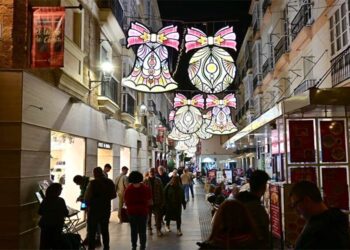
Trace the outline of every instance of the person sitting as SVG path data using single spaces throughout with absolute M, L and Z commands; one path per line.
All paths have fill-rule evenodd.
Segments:
M 43 201 L 40 205 L 38 213 L 41 217 L 39 223 L 39 227 L 41 228 L 40 243 L 40 249 L 59 249 L 60 247 L 61 236 L 64 224 L 64 218 L 68 216 L 68 210 L 65 203 L 64 199 L 59 197 L 61 193 L 62 189 L 62 185 L 58 183 L 53 183 L 47 188 L 46 195 Z
M 207 240 L 203 242 L 197 242 L 201 249 L 255 249 L 259 248 L 257 242 L 257 238 L 255 234 L 256 230 L 255 226 L 249 212 L 243 204 L 235 200 L 225 200 L 219 208 L 214 218 L 211 234 Z
M 306 225 L 297 239 L 295 249 L 350 249 L 349 228 L 349 222 L 347 216 L 338 209 L 336 208 L 328 208 L 322 199 L 320 191 L 314 183 L 307 181 L 302 181 L 294 184 L 290 192 L 290 199 L 291 207 L 296 209 L 299 214 L 306 220 Z

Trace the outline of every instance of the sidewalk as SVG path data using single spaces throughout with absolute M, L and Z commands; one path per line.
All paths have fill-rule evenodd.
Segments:
M 153 230 L 154 234 L 153 236 L 147 235 L 147 249 L 154 250 L 187 250 L 198 249 L 196 242 L 201 241 L 210 233 L 210 224 L 211 216 L 208 204 L 204 200 L 204 190 L 202 185 L 199 184 L 195 185 L 195 198 L 190 200 L 187 204 L 186 210 L 183 210 L 182 215 L 182 228 L 183 236 L 176 236 L 176 221 L 171 222 L 171 228 L 172 232 L 166 233 L 163 227 L 162 230 L 164 234 L 161 238 L 156 236 L 155 230 Z M 128 223 L 118 224 L 117 213 L 113 211 L 111 218 L 109 227 L 110 233 L 110 249 L 118 249 L 122 250 L 127 249 L 131 249 L 130 232 L 130 228 Z M 83 239 L 85 238 L 86 232 L 86 227 L 79 232 Z M 101 247 L 96 249 L 103 249 Z M 153 218 L 152 222 L 154 222 Z

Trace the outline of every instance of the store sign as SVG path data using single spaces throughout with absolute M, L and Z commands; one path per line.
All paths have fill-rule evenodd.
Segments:
M 321 142 L 322 162 L 346 162 L 346 154 L 345 135 L 344 120 L 338 120 L 336 121 L 321 121 L 320 126 Z
M 31 66 L 35 68 L 39 68 L 64 67 L 64 43 L 65 11 L 65 7 L 40 7 L 33 10 L 33 23 L 31 57 Z
M 98 148 L 108 149 L 112 149 L 112 144 L 111 143 L 99 142 L 98 143 Z
M 315 162 L 315 154 L 314 131 L 314 124 L 313 120 L 290 120 L 289 123 L 290 150 L 290 162 L 302 163 L 303 162 Z
M 347 173 L 346 168 L 338 167 L 334 167 L 332 168 L 322 168 L 321 175 L 322 173 L 323 194 L 325 203 L 330 207 L 334 207 L 342 209 L 349 210 L 349 196 L 348 192 Z
M 269 186 L 270 190 L 270 218 L 271 222 L 272 234 L 276 237 L 280 239 L 282 238 L 282 233 L 281 208 L 281 204 L 280 200 L 281 198 L 280 188 L 279 186 L 270 184 Z

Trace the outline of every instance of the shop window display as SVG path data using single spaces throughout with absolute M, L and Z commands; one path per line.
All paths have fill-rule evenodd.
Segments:
M 53 131 L 51 132 L 50 173 L 50 177 L 51 181 L 56 182 L 62 184 L 63 189 L 62 192 L 61 197 L 65 199 L 66 203 L 68 206 L 78 210 L 80 209 L 80 203 L 77 203 L 76 200 L 80 193 L 79 187 L 72 181 L 75 175 L 85 175 L 85 139 L 77 137 L 64 133 Z

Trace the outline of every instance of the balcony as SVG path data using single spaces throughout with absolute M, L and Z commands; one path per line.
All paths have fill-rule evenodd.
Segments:
M 134 116 L 135 108 L 135 100 L 131 95 L 127 93 L 123 93 L 123 105 L 122 112 L 126 113 L 132 116 Z
M 300 85 L 295 88 L 293 92 L 295 94 L 293 95 L 297 95 L 301 94 L 307 90 L 315 86 L 317 82 L 315 79 L 307 79 L 309 80 L 304 80 Z
M 98 7 L 101 9 L 107 9 L 107 8 L 111 9 L 112 12 L 114 16 L 122 29 L 123 27 L 124 20 L 125 14 L 124 16 L 124 11 L 119 1 L 120 0 L 97 0 L 96 2 Z
M 294 40 L 300 32 L 306 25 L 310 25 L 312 23 L 311 8 L 312 7 L 311 4 L 304 4 L 300 9 L 294 18 L 291 23 L 291 28 L 292 40 Z
M 262 71 L 263 79 L 265 78 L 268 73 L 272 71 L 273 67 L 273 62 L 272 58 L 267 58 L 267 59 L 263 65 L 262 67 Z
M 254 8 L 252 19 L 253 35 L 254 37 L 256 34 L 260 29 L 260 21 L 259 8 L 259 4 L 256 4 Z
M 346 80 L 350 79 L 350 45 L 346 50 L 339 55 L 333 59 L 331 61 L 331 70 L 332 82 L 332 86 L 335 86 L 345 81 Z
M 278 43 L 277 44 L 274 48 L 274 52 L 275 62 L 277 62 L 282 56 L 284 54 L 287 52 L 288 52 L 288 41 L 286 36 L 282 36 Z
M 110 114 L 114 114 L 118 109 L 119 111 L 118 100 L 118 84 L 113 77 L 112 77 L 110 81 L 104 81 L 101 85 L 101 94 L 98 98 L 98 106 L 100 110 L 104 112 Z
M 253 80 L 253 90 L 254 90 L 259 86 L 261 85 L 262 79 L 261 80 L 262 76 L 263 75 L 259 74 L 255 76 Z
M 262 11 L 263 17 L 266 12 L 268 8 L 271 4 L 272 1 L 270 0 L 264 0 L 262 6 Z

